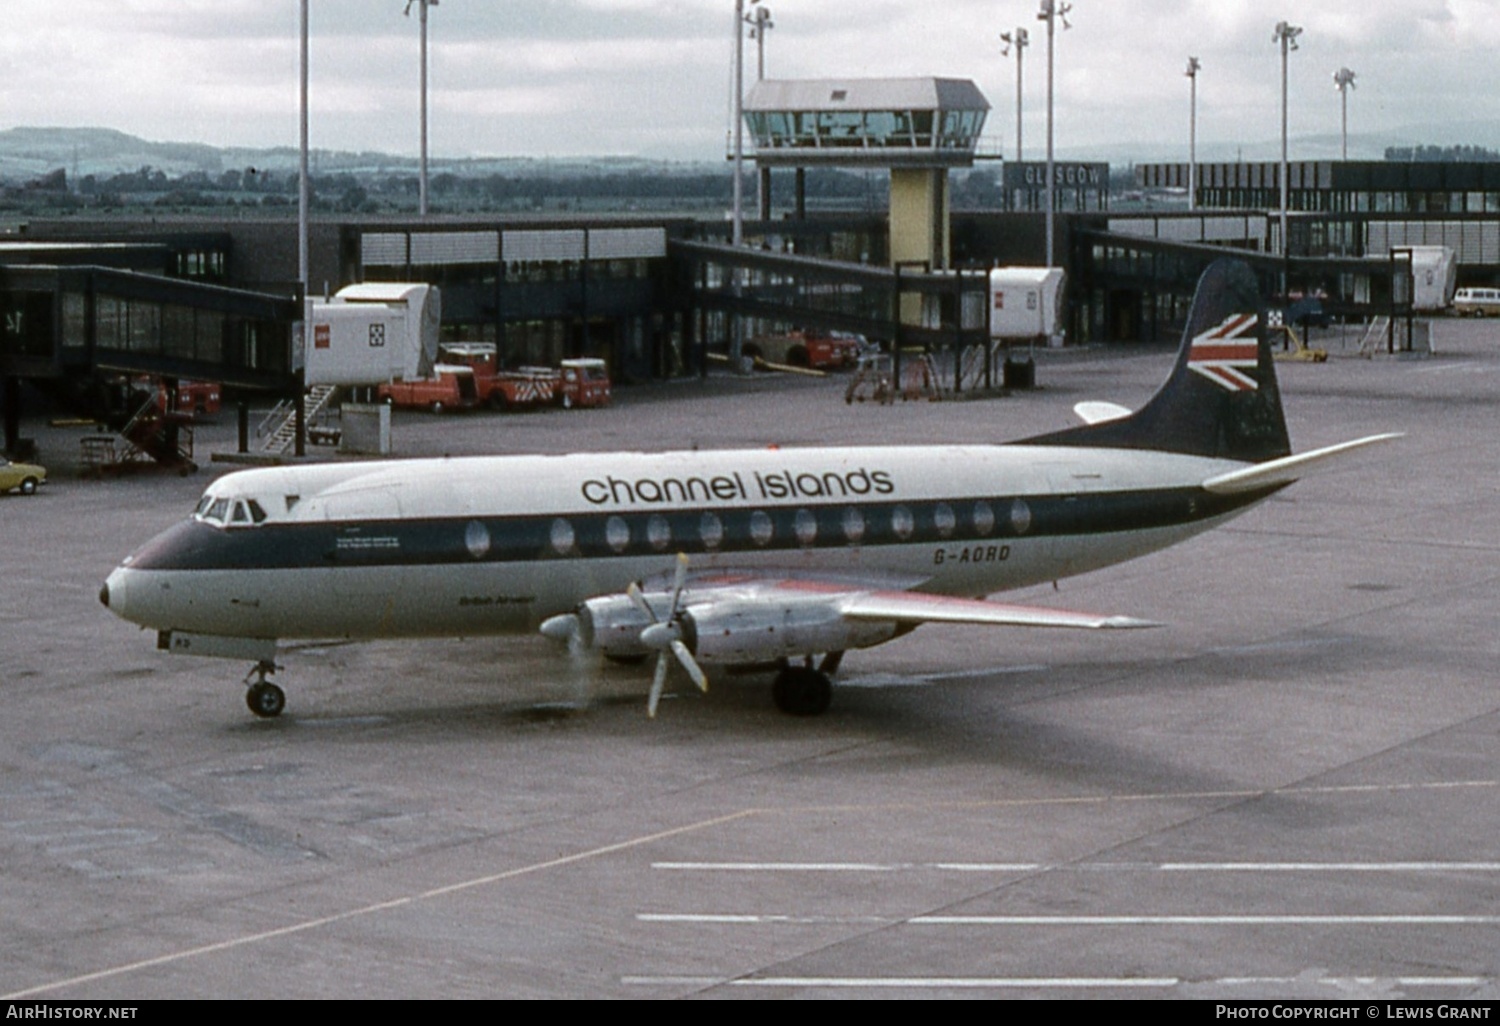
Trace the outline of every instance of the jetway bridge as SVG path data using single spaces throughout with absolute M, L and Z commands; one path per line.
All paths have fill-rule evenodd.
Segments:
M 203 380 L 290 396 L 298 395 L 298 378 L 293 365 L 292 325 L 301 318 L 301 302 L 293 295 L 274 295 L 97 266 L 0 266 L 0 406 L 3 410 L 5 449 L 14 452 L 19 444 L 21 381 L 28 380 L 67 406 L 92 416 L 99 404 L 98 383 L 110 376 L 154 375 L 174 386 L 177 380 Z
M 873 341 L 889 343 L 894 351 L 915 347 L 925 350 L 958 350 L 987 343 L 987 269 L 930 272 L 925 265 L 880 267 L 704 241 L 672 240 L 668 247 L 683 272 L 691 276 L 693 304 L 706 322 L 699 341 L 710 350 L 727 349 L 730 318 L 800 330 L 856 332 Z M 920 320 L 903 317 L 902 310 L 920 309 Z

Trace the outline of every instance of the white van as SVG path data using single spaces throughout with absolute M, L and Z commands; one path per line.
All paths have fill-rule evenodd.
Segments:
M 1500 288 L 1459 288 L 1454 295 L 1453 308 L 1456 315 L 1482 317 L 1500 315 Z

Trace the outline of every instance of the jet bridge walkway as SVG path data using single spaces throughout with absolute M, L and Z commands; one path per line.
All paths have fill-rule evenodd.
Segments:
M 930 271 L 925 268 L 880 267 L 696 240 L 671 240 L 668 247 L 692 276 L 693 305 L 705 319 L 699 343 L 708 351 L 728 354 L 730 319 L 735 318 L 793 329 L 855 333 L 886 344 L 899 364 L 902 351 L 959 353 L 988 343 L 987 307 L 988 277 L 986 270 Z
M 19 444 L 21 380 L 31 380 L 81 415 L 96 416 L 101 376 L 148 374 L 171 381 L 193 379 L 294 397 L 300 390 L 293 364 L 292 325 L 301 319 L 301 302 L 296 296 L 260 293 L 105 267 L 0 266 L 0 407 L 3 411 L 4 449 L 13 451 Z M 170 444 L 142 450 L 178 466 L 181 458 Z

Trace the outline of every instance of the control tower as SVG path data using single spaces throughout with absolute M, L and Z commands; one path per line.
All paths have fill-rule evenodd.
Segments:
M 863 79 L 763 80 L 754 86 L 744 104 L 745 121 L 755 145 L 754 158 L 759 168 L 828 166 L 889 168 L 890 172 L 890 254 L 893 265 L 920 264 L 931 270 L 947 269 L 950 264 L 948 169 L 971 166 L 990 104 L 971 80 L 936 78 Z

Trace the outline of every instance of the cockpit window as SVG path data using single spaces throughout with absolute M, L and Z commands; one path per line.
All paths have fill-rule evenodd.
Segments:
M 248 499 L 247 504 L 251 518 L 255 524 L 261 524 L 269 517 L 261 505 L 255 499 Z
M 205 493 L 201 498 L 194 511 L 194 515 L 201 517 L 205 515 L 214 500 L 211 494 Z
M 244 524 L 249 522 L 249 514 L 246 505 L 242 500 L 234 504 L 232 518 L 232 522 L 236 524 Z
M 223 524 L 229 509 L 229 500 L 221 498 L 214 500 L 203 515 L 203 519 Z

